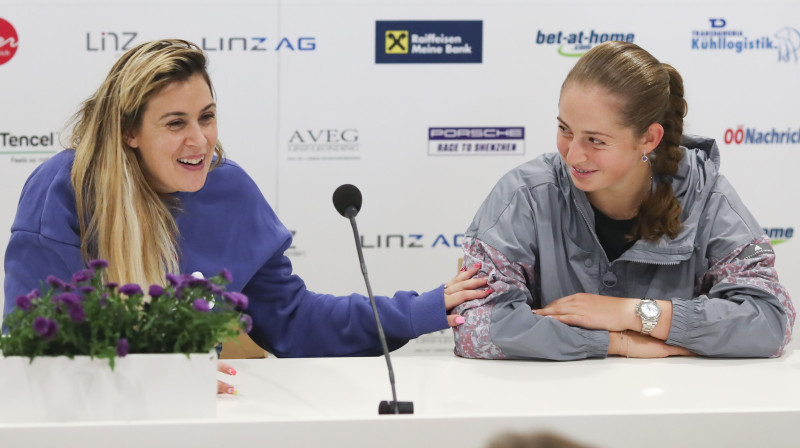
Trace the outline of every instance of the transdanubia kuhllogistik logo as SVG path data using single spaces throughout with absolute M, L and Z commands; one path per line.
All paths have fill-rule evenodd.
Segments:
M 742 29 L 728 28 L 728 21 L 724 18 L 709 18 L 709 25 L 708 29 L 692 30 L 691 49 L 695 51 L 710 51 L 740 54 L 759 53 L 772 53 L 777 55 L 777 61 L 787 63 L 791 62 L 796 63 L 800 60 L 800 32 L 797 28 L 790 26 L 785 26 L 775 31 L 769 32 L 746 32 Z M 757 26 L 759 22 L 752 22 L 752 25 Z

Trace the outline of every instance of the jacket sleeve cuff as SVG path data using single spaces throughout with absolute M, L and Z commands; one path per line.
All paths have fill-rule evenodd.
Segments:
M 609 344 L 609 332 L 601 330 L 590 330 L 579 328 L 575 328 L 587 342 L 586 351 L 587 349 L 587 357 L 592 358 L 606 358 L 608 354 Z
M 682 300 L 672 299 L 672 320 L 668 338 L 665 342 L 670 345 L 685 347 L 689 347 L 690 337 L 690 331 L 693 327 L 693 315 L 692 310 L 698 302 L 698 299 Z
M 447 320 L 447 313 L 445 308 L 444 295 L 444 285 L 435 289 L 421 294 L 412 302 L 411 315 L 411 321 L 413 330 L 416 337 L 429 333 L 445 329 L 449 327 Z

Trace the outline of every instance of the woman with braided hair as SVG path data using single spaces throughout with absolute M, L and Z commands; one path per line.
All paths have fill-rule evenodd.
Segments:
M 559 153 L 546 154 L 516 168 L 502 178 L 479 209 L 465 236 L 465 264 L 483 263 L 477 277 L 488 276 L 489 297 L 461 304 L 454 310 L 466 318 L 466 323 L 455 329 L 456 353 L 463 357 L 571 360 L 612 355 L 649 358 L 682 355 L 721 357 L 778 357 L 789 340 L 796 313 L 785 288 L 778 282 L 771 243 L 725 177 L 719 174 L 719 149 L 712 139 L 683 135 L 683 119 L 687 112 L 682 79 L 678 72 L 633 43 L 607 42 L 595 47 L 580 58 L 562 85 L 559 103 L 557 143 Z

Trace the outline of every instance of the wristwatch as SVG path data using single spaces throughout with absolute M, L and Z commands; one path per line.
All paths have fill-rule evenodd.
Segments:
M 636 306 L 636 312 L 642 321 L 642 328 L 641 333 L 646 335 L 650 334 L 657 324 L 661 313 L 660 309 L 655 299 L 643 298 Z

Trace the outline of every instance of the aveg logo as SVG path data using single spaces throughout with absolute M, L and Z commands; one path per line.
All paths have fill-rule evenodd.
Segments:
M 593 30 L 583 30 L 578 32 L 564 31 L 549 33 L 541 30 L 537 30 L 536 43 L 538 45 L 558 46 L 558 54 L 567 57 L 580 57 L 593 47 L 598 44 L 610 41 L 621 41 L 633 43 L 635 38 L 635 34 L 626 32 L 600 32 Z
M 440 234 L 433 236 L 422 234 L 380 234 L 373 236 L 367 236 L 363 234 L 360 236 L 362 247 L 366 249 L 401 249 L 410 248 L 414 249 L 425 248 L 461 248 L 464 234 L 460 233 L 454 234 Z
M 792 239 L 794 231 L 793 227 L 783 228 L 778 227 L 774 228 L 763 228 L 763 230 L 770 240 L 773 246 L 779 244 L 786 242 L 791 239 Z
M 1 18 L 0 19 L 0 65 L 2 65 L 9 61 L 15 54 L 17 50 L 19 41 L 17 33 L 14 27 L 7 21 Z
M 743 124 L 735 128 L 728 128 L 724 134 L 724 140 L 725 144 L 765 144 L 769 145 L 784 144 L 800 144 L 800 125 L 796 128 L 788 128 L 781 130 L 774 128 L 767 130 L 761 130 L 754 128 L 746 128 Z
M 316 129 L 298 129 L 294 130 L 288 142 L 288 160 L 298 161 L 327 160 L 360 160 L 359 130 L 355 128 L 318 128 Z

